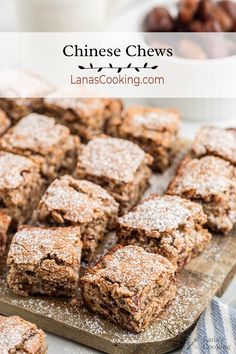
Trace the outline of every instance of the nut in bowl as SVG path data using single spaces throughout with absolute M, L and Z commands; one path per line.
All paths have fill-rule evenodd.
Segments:
M 214 97 L 222 97 L 222 94 L 218 95 L 214 93 L 215 88 L 219 86 L 219 82 L 224 83 L 227 87 L 231 87 L 233 67 L 235 63 L 236 37 L 234 32 L 236 28 L 236 3 L 229 0 L 214 2 L 210 0 L 182 0 L 168 8 L 161 6 L 154 7 L 145 17 L 143 23 L 143 30 L 150 32 L 181 32 L 177 34 L 169 33 L 164 35 L 174 49 L 175 54 L 178 58 L 174 64 L 176 78 L 181 80 L 182 76 L 184 85 L 193 83 L 196 89 L 202 89 L 202 97 L 190 98 L 168 99 L 168 104 L 182 111 L 184 118 L 195 120 L 210 121 L 221 120 L 233 117 L 236 106 L 236 98 L 225 95 L 222 99 Z M 147 41 L 154 47 L 159 41 L 154 39 L 152 34 L 151 34 L 152 41 Z M 159 105 L 166 104 L 166 100 L 158 100 Z M 210 96 L 206 93 L 211 92 Z M 147 39 L 150 36 L 148 32 Z
M 225 15 L 226 10 L 220 10 L 230 7 L 231 17 L 227 15 L 228 23 L 235 23 L 233 19 L 236 2 L 225 1 L 213 2 L 209 0 L 188 1 L 190 0 L 164 2 L 160 0 L 151 0 L 135 7 L 115 20 L 109 30 L 115 31 L 121 28 L 122 22 L 122 31 L 128 32 L 133 31 L 137 32 L 146 31 L 139 35 L 144 37 L 144 41 L 153 47 L 173 47 L 174 56 L 158 58 L 162 72 L 168 72 L 169 79 L 175 78 L 171 84 L 171 90 L 165 98 L 158 98 L 158 91 L 155 98 L 151 98 L 151 102 L 156 106 L 174 108 L 181 112 L 184 119 L 206 122 L 214 122 L 234 118 L 236 107 L 235 89 L 233 85 L 236 59 L 235 52 L 236 34 L 233 27 L 225 24 L 221 27 L 215 18 L 213 22 L 213 16 L 219 16 L 219 12 Z M 194 14 L 192 13 L 189 20 L 184 19 L 183 8 L 189 3 L 194 3 L 197 7 L 212 6 L 214 11 L 206 13 L 202 10 L 196 8 Z M 210 18 L 215 27 L 211 27 L 209 22 Z M 201 25 L 201 33 L 199 28 L 196 24 Z M 218 28 L 219 32 L 213 32 Z M 224 22 L 220 17 L 220 22 Z
M 175 5 L 175 9 L 168 10 L 166 7 L 158 6 L 155 7 L 146 15 L 144 23 L 144 30 L 148 32 L 234 32 L 236 28 L 236 3 L 231 0 L 222 0 L 218 1 L 208 0 L 179 0 Z M 174 11 L 177 15 L 173 16 Z
M 208 55 L 218 51 L 219 56 L 223 55 L 221 49 L 227 39 L 222 37 L 222 33 L 163 33 L 158 35 L 162 40 L 170 38 L 175 41 L 174 55 L 170 58 L 159 58 L 162 70 L 166 72 L 174 79 L 170 91 L 168 91 L 168 98 L 153 98 L 154 105 L 164 107 L 167 105 L 182 112 L 184 118 L 197 121 L 209 121 L 213 122 L 217 120 L 232 119 L 234 116 L 236 108 L 236 103 L 234 83 L 234 76 L 236 60 L 236 55 L 225 56 L 214 58 L 209 58 Z M 207 52 L 205 49 L 208 43 L 216 43 L 219 42 L 219 47 Z M 233 43 L 235 43 L 235 34 L 229 34 L 232 35 Z M 155 35 L 150 33 L 153 39 Z M 177 92 L 178 96 L 173 96 Z

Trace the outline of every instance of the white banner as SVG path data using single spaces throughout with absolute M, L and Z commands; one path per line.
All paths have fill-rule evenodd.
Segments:
M 27 70 L 54 85 L 54 97 L 147 97 L 174 98 L 203 97 L 208 98 L 225 97 L 236 97 L 236 33 L 157 33 L 103 33 L 32 33 L 0 33 L 1 52 L 0 61 L 0 97 L 16 96 L 23 97 L 40 97 L 41 93 L 31 87 L 24 79 L 24 75 L 20 74 L 23 70 Z M 15 74 L 15 87 L 14 93 L 10 90 L 5 90 L 7 78 L 6 69 L 19 68 L 19 74 Z M 14 78 L 11 78 L 12 86 L 14 83 Z

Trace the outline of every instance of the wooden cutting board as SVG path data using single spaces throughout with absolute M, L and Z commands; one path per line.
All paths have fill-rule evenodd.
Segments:
M 133 334 L 91 313 L 77 303 L 72 303 L 68 300 L 40 297 L 31 297 L 25 298 L 14 295 L 7 287 L 5 279 L 6 275 L 6 267 L 2 264 L 0 272 L 0 313 L 4 315 L 18 315 L 37 324 L 41 328 L 50 332 L 108 353 L 117 354 L 143 353 L 148 354 L 154 354 L 165 353 L 181 346 L 200 315 L 215 294 L 221 295 L 234 275 L 236 268 L 236 231 L 231 235 L 226 237 L 214 235 L 212 242 L 207 250 L 188 264 L 177 276 L 177 286 L 178 290 L 176 299 L 166 311 L 160 320 L 156 322 L 142 334 Z M 174 168 L 179 160 L 179 155 L 174 166 L 162 175 L 153 175 L 151 186 L 148 192 L 163 192 L 174 172 Z M 97 256 L 101 255 L 116 241 L 114 235 L 109 235 L 104 243 L 100 248 Z

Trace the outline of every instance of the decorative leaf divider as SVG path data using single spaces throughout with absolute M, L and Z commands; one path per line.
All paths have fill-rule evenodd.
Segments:
M 101 72 L 104 69 L 113 69 L 117 70 L 117 73 L 119 73 L 123 70 L 129 69 L 133 69 L 138 72 L 140 72 L 141 69 L 150 69 L 154 70 L 158 68 L 158 65 L 150 66 L 149 67 L 147 62 L 145 62 L 143 66 L 132 66 L 132 65 L 130 62 L 127 66 L 121 67 L 114 66 L 110 63 L 109 62 L 109 66 L 101 67 L 93 66 L 92 62 L 91 64 L 90 62 L 89 67 L 85 67 L 81 65 L 78 65 L 78 68 L 81 70 L 85 70 L 90 69 L 97 70 L 97 72 Z

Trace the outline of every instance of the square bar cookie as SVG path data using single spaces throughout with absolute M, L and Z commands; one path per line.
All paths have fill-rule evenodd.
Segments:
M 35 75 L 25 70 L 10 69 L 0 72 L 0 107 L 4 110 L 15 124 L 18 120 L 27 115 L 42 107 L 42 97 L 50 93 L 53 89 L 53 87 L 42 79 Z
M 106 233 L 113 225 L 118 215 L 118 205 L 112 196 L 109 195 L 106 190 L 91 182 L 84 180 L 77 180 L 67 175 L 53 181 L 42 198 L 35 213 L 35 217 L 38 222 L 47 225 L 59 225 L 63 226 L 70 225 L 75 225 L 80 226 L 83 244 L 83 259 L 88 260 L 94 253 L 98 245 Z
M 10 126 L 11 124 L 10 119 L 9 119 L 4 111 L 0 109 L 0 136 L 5 133 Z
M 7 212 L 17 224 L 21 224 L 27 221 L 30 217 L 34 208 L 36 207 L 44 188 L 44 182 L 40 175 L 38 167 L 31 159 L 22 156 L 0 151 L 0 211 L 6 210 Z
M 140 199 L 148 185 L 151 174 L 150 166 L 152 162 L 152 157 L 144 152 L 138 145 L 126 140 L 103 136 L 92 139 L 87 145 L 82 147 L 82 150 L 78 158 L 78 162 L 76 172 L 76 177 L 90 180 L 104 187 L 116 200 L 120 205 L 120 213 L 122 214 L 131 209 Z
M 192 258 L 204 250 L 211 240 L 211 235 L 203 226 L 208 219 L 204 213 L 201 205 L 179 197 L 166 195 L 162 196 L 154 194 L 147 198 L 132 211 L 118 219 L 118 228 L 117 233 L 119 242 L 124 245 L 135 245 L 143 247 L 147 251 L 156 253 L 165 257 L 175 265 L 179 270 Z
M 139 145 L 143 150 L 152 155 L 153 159 L 152 169 L 162 172 L 170 165 L 177 150 L 177 138 L 180 122 L 180 118 L 178 113 L 172 110 L 149 107 L 133 106 L 126 110 L 124 117 L 119 119 L 115 118 L 111 120 L 108 127 L 108 131 L 111 135 L 130 140 Z
M 95 266 L 90 268 L 80 280 L 81 293 L 84 303 L 93 311 L 104 316 L 108 320 L 113 322 L 128 330 L 138 333 L 146 329 L 160 314 L 166 307 L 170 301 L 174 299 L 176 293 L 175 278 L 175 268 L 167 259 L 161 256 L 144 251 L 143 248 L 135 246 L 117 246 L 99 261 Z
M 231 163 L 236 166 L 236 129 L 230 128 L 232 129 L 226 129 L 218 127 L 210 126 L 202 126 L 198 131 L 192 145 L 192 150 L 193 154 L 197 157 L 201 157 L 207 155 L 212 155 L 220 157 Z
M 62 125 L 56 124 L 54 118 L 49 118 L 43 115 L 32 113 L 26 117 L 22 118 L 16 125 L 9 129 L 7 133 L 0 138 L 0 149 L 29 157 L 39 164 L 41 173 L 47 182 L 57 177 L 58 174 L 62 174 L 68 172 L 72 172 L 76 165 L 78 149 L 79 147 L 79 138 L 70 134 L 70 132 L 68 128 Z
M 214 231 L 218 231 L 224 233 L 231 231 L 236 221 L 236 169 L 229 162 L 214 156 L 206 156 L 199 159 L 192 159 L 188 156 L 182 160 L 176 175 L 171 182 L 168 188 L 168 193 L 178 195 L 192 200 L 201 203 L 208 218 L 207 225 Z
M 10 288 L 14 293 L 25 296 L 32 294 L 39 294 L 51 296 L 72 296 L 76 294 L 79 274 L 81 253 L 82 249 L 82 244 L 80 240 L 80 231 L 78 227 L 71 227 L 43 228 L 28 226 L 21 226 L 14 236 L 8 254 L 7 263 L 9 270 L 7 277 L 7 281 Z
M 115 99 L 102 99 L 96 98 L 92 99 L 70 98 L 62 98 L 48 97 L 44 99 L 44 110 L 45 114 L 55 117 L 58 122 L 68 126 L 73 134 L 78 134 L 85 143 L 96 136 L 106 132 L 106 127 L 110 119 L 114 119 L 116 117 L 120 117 L 123 107 L 121 100 Z
M 17 353 L 21 354 L 25 353 L 30 354 L 46 354 L 48 349 L 45 339 L 46 337 L 44 332 L 40 329 L 38 329 L 36 325 L 21 318 L 17 316 L 5 317 L 0 315 L 0 354 Z
M 6 210 L 2 209 L 0 209 L 0 256 L 2 256 L 4 254 L 6 247 L 8 237 L 8 233 L 11 225 L 12 219 L 8 214 Z

